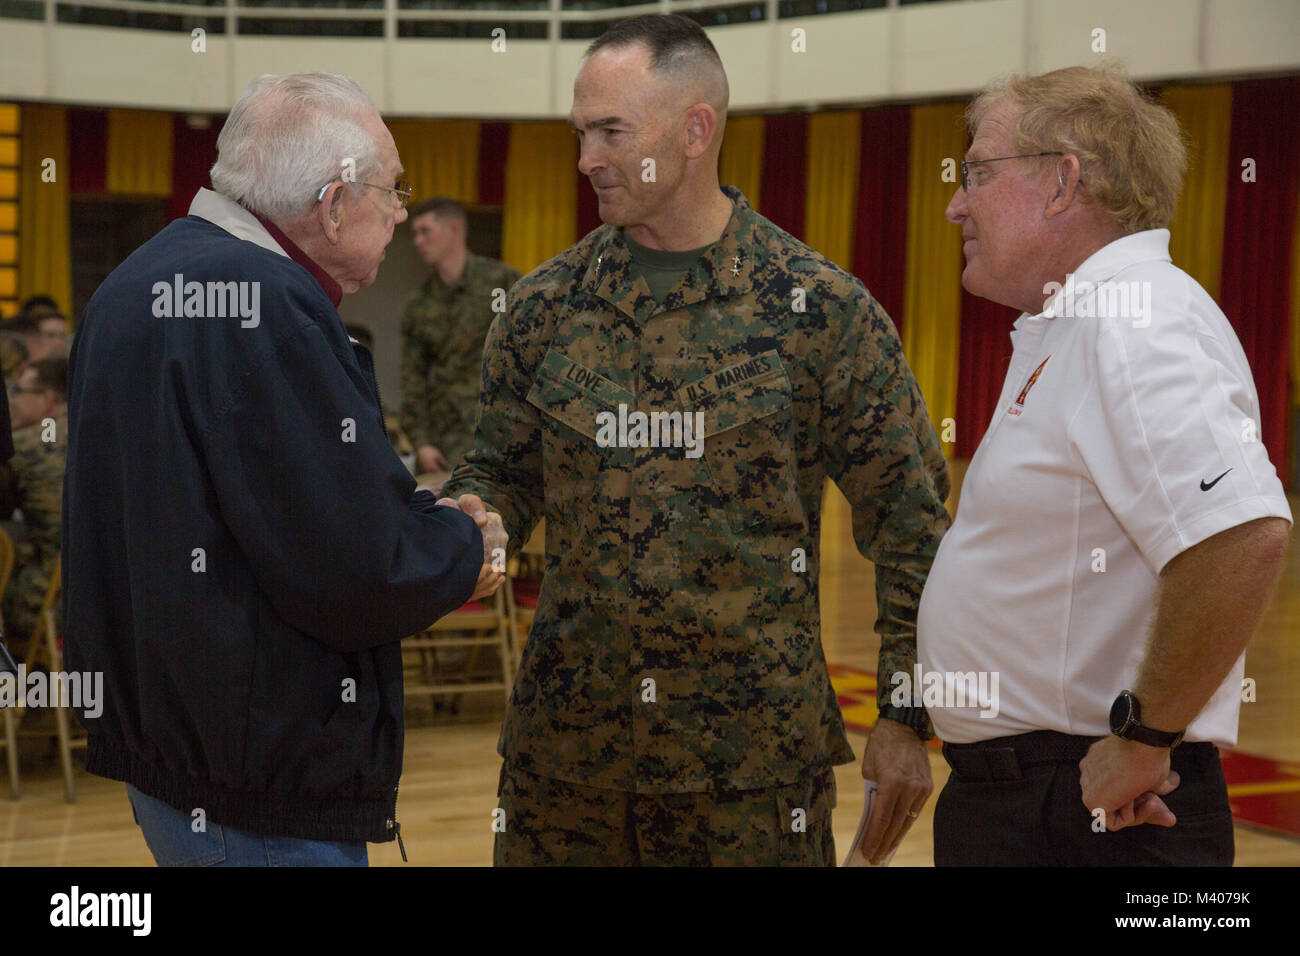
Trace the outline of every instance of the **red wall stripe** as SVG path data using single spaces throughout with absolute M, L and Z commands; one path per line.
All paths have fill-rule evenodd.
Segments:
M 504 205 L 505 168 L 510 136 L 510 124 L 505 122 L 485 122 L 479 124 L 479 155 L 478 202 L 485 205 Z
M 106 155 L 107 115 L 105 111 L 94 109 L 69 109 L 66 114 L 68 129 L 68 153 L 70 168 L 68 178 L 70 194 L 103 193 L 106 189 Z
M 901 330 L 906 273 L 907 193 L 908 189 L 911 110 L 905 106 L 893 106 L 861 111 L 860 165 L 853 249 L 852 269 Z
M 1287 475 L 1289 426 L 1289 333 L 1290 277 L 1297 198 L 1297 172 L 1300 168 L 1300 77 L 1240 82 L 1234 85 L 1229 153 L 1220 304 L 1236 331 L 1250 364 L 1259 396 L 1264 443 L 1280 475 Z M 1244 160 L 1254 160 L 1254 182 L 1243 182 Z
M 201 129 L 191 128 L 185 114 L 174 114 L 173 119 L 173 141 L 172 190 L 168 209 L 169 220 L 187 216 L 189 206 L 199 188 L 211 188 L 209 172 L 217 157 L 217 139 L 224 124 L 224 116 L 210 116 L 208 128 Z
M 800 113 L 766 116 L 764 128 L 764 151 L 760 203 L 761 214 L 797 238 L 803 239 L 806 202 L 807 137 L 808 113 Z

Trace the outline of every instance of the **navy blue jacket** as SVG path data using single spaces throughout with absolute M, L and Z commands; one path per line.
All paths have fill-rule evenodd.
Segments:
M 401 640 L 469 600 L 483 561 L 481 532 L 471 519 L 417 487 L 388 441 L 369 352 L 350 342 L 337 311 L 317 281 L 295 262 L 194 216 L 175 221 L 134 252 L 101 284 L 84 313 L 71 350 L 62 558 L 66 668 L 104 673 L 103 715 L 87 720 L 89 772 L 129 783 L 187 813 L 201 807 L 210 821 L 270 836 L 357 842 L 392 840 L 403 744 Z M 188 282 L 258 282 L 260 312 L 257 327 L 245 327 L 239 317 L 158 317 L 178 273 Z

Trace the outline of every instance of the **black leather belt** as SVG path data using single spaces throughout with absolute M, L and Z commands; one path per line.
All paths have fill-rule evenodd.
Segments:
M 1052 731 L 1036 731 L 1029 733 L 998 738 L 971 744 L 943 744 L 942 752 L 949 765 L 962 781 L 979 782 L 1014 780 L 1020 779 L 1027 768 L 1048 763 L 1069 762 L 1076 763 L 1083 759 L 1092 743 L 1101 738 L 1070 735 Z M 1181 743 L 1171 754 L 1171 767 L 1175 770 L 1203 769 L 1220 761 L 1218 751 L 1214 744 L 1207 742 Z
M 1047 763 L 1077 762 L 1083 759 L 1091 745 L 1100 738 L 1070 735 L 1052 731 L 1036 731 L 1024 734 L 1003 737 L 971 744 L 943 744 L 942 752 L 953 771 L 964 781 L 999 781 L 1020 779 L 1027 768 Z

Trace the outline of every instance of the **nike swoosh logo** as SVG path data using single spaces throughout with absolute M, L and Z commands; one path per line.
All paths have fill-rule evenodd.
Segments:
M 1208 483 L 1202 479 L 1200 483 L 1200 489 L 1203 491 L 1208 491 L 1233 469 L 1229 467 L 1229 469 Z

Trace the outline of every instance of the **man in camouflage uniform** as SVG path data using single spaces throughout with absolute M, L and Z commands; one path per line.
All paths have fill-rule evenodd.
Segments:
M 60 546 L 62 486 L 66 462 L 66 402 L 67 358 L 44 358 L 30 364 L 10 389 L 9 399 L 15 452 L 7 467 L 0 466 L 0 516 L 8 517 L 17 507 L 23 515 L 21 539 L 16 543 L 14 570 L 3 597 L 3 614 L 5 633 L 11 646 L 23 647 L 35 628 Z
M 703 30 L 684 17 L 655 15 L 623 22 L 593 44 L 576 82 L 572 121 L 582 142 L 580 168 L 596 188 L 605 225 L 519 281 L 487 339 L 476 446 L 445 487 L 468 512 L 485 505 L 500 513 L 515 548 L 545 516 L 547 565 L 539 603 L 501 733 L 502 774 L 496 863 L 833 864 L 834 766 L 854 760 L 820 646 L 817 548 L 824 481 L 833 478 L 852 504 L 855 542 L 876 564 L 882 675 L 914 668 L 915 616 L 923 583 L 948 519 L 943 503 L 950 487 L 940 447 L 892 323 L 859 281 L 757 214 L 737 189 L 717 185 L 717 159 L 727 100 L 726 74 Z M 892 707 L 882 678 L 879 720 L 864 754 L 863 773 L 881 786 L 866 853 L 877 861 L 896 846 L 930 792 L 925 709 Z M 638 413 L 678 413 L 680 423 L 648 436 Z M 687 428 L 702 420 L 703 451 Z
M 417 205 L 410 213 L 413 241 L 422 261 L 432 269 L 426 282 L 406 303 L 402 327 L 403 341 L 401 426 L 416 449 L 417 472 L 450 470 L 473 446 L 474 419 L 476 415 L 483 344 L 494 316 L 504 308 L 504 294 L 520 276 L 519 271 L 498 261 L 471 253 L 466 246 L 467 222 L 463 208 L 454 200 L 438 197 Z

